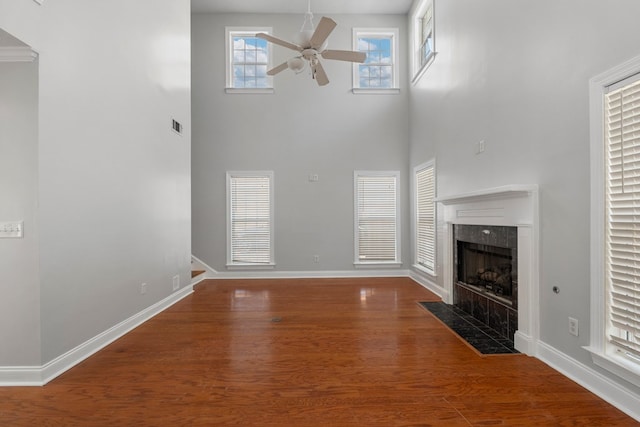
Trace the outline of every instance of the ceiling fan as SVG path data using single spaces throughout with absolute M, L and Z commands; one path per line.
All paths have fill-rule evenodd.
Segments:
M 324 59 L 361 63 L 365 61 L 367 55 L 363 52 L 340 50 L 326 50 L 328 37 L 337 25 L 335 21 L 323 16 L 315 30 L 313 24 L 313 14 L 311 13 L 309 0 L 309 5 L 302 28 L 294 38 L 294 42 L 289 42 L 265 33 L 257 33 L 256 37 L 266 40 L 274 44 L 282 46 L 298 52 L 298 55 L 266 72 L 269 76 L 273 76 L 287 69 L 292 69 L 295 73 L 300 73 L 308 62 L 311 72 L 312 78 L 316 80 L 319 86 L 324 86 L 330 82 L 320 60 L 321 56 Z

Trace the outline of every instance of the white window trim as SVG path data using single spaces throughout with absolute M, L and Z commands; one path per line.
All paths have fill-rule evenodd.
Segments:
M 412 196 L 411 200 L 412 212 L 412 221 L 414 229 L 412 242 L 414 250 L 413 268 L 414 268 L 434 278 L 438 277 L 437 276 L 437 206 L 435 202 L 437 195 L 437 186 L 436 163 L 435 159 L 432 159 L 413 168 L 412 183 Z M 417 234 L 418 230 L 417 201 L 417 185 L 416 176 L 418 172 L 429 167 L 434 168 L 434 226 L 436 234 L 434 240 L 434 269 L 430 270 L 424 266 L 419 264 L 417 260 L 418 248 Z
M 274 229 L 274 171 L 228 171 L 226 174 L 226 214 L 227 256 L 226 268 L 229 270 L 266 270 L 275 268 Z M 258 176 L 256 175 L 269 177 L 271 199 L 270 200 L 270 258 L 271 262 L 258 264 L 248 263 L 242 263 L 232 262 L 231 237 L 231 177 L 242 176 Z
M 605 253 L 606 244 L 605 231 L 605 158 L 604 96 L 608 87 L 640 72 L 640 56 L 630 60 L 595 77 L 590 80 L 590 142 L 591 174 L 591 250 L 590 315 L 590 344 L 584 348 L 591 353 L 593 362 L 604 369 L 640 387 L 640 365 L 631 363 L 625 358 L 614 353 L 607 348 L 606 331 L 607 320 L 606 316 Z
M 401 184 L 399 171 L 372 171 L 356 170 L 354 173 L 353 187 L 354 191 L 354 265 L 356 268 L 397 267 L 402 266 L 401 255 L 401 215 L 400 200 Z M 395 261 L 378 261 L 364 262 L 359 260 L 359 242 L 357 230 L 358 230 L 358 197 L 357 178 L 360 176 L 394 176 L 396 179 L 396 257 Z
M 353 87 L 352 92 L 355 94 L 396 94 L 400 93 L 399 80 L 399 63 L 398 59 L 399 39 L 399 32 L 398 28 L 353 28 L 352 36 L 353 50 L 358 51 L 358 37 L 383 38 L 391 37 L 392 59 L 392 88 L 363 88 L 359 87 L 359 63 L 353 63 Z
M 272 34 L 272 27 L 225 27 L 225 77 L 226 81 L 225 92 L 229 94 L 269 94 L 274 93 L 272 76 L 268 76 L 269 88 L 237 88 L 233 87 L 233 62 L 231 59 L 233 49 L 232 45 L 233 41 L 232 35 L 236 33 L 241 33 L 247 36 L 252 36 L 260 32 Z M 271 47 L 268 43 L 268 62 L 267 69 L 272 68 L 272 54 Z
M 434 61 L 437 54 L 436 47 L 436 17 L 435 0 L 420 0 L 415 3 L 410 13 L 410 44 L 410 63 L 411 75 L 410 77 L 412 84 L 417 83 Z M 432 26 L 433 40 L 433 51 L 431 55 L 425 63 L 421 66 L 421 49 L 422 43 L 421 38 L 422 26 L 421 21 L 429 6 L 432 6 L 433 22 Z

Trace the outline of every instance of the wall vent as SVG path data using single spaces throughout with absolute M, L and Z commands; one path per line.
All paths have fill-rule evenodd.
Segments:
M 174 119 L 172 119 L 172 130 L 179 134 L 182 134 L 183 128 L 182 124 Z

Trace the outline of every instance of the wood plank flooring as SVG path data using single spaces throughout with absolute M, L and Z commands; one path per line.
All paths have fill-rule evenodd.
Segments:
M 407 278 L 379 278 L 375 279 L 203 280 L 191 295 L 43 387 L 0 388 L 0 426 L 449 426 L 632 426 L 640 424 L 539 361 L 523 355 L 480 356 L 415 302 L 439 299 Z

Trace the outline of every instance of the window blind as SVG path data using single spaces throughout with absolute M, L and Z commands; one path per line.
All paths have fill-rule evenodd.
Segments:
M 230 205 L 230 263 L 265 264 L 271 263 L 271 194 L 270 175 L 233 175 L 229 177 Z
M 605 108 L 607 151 L 607 177 L 606 196 L 607 222 L 606 227 L 607 249 L 607 280 L 608 300 L 607 309 L 609 321 L 608 333 L 610 342 L 622 353 L 638 361 L 640 357 L 640 77 L 637 76 L 611 88 L 605 97 Z
M 435 171 L 433 166 L 430 165 L 417 171 L 415 176 L 416 182 L 416 230 L 417 234 L 416 243 L 416 260 L 418 264 L 435 273 L 435 205 L 434 201 L 435 197 Z
M 358 262 L 388 262 L 397 260 L 397 239 L 396 230 L 397 198 L 396 191 L 397 179 L 395 175 L 382 176 L 358 175 L 356 179 L 357 207 L 357 236 Z
M 421 19 L 421 53 L 420 57 L 421 61 L 421 65 L 423 65 L 427 62 L 431 55 L 433 51 L 433 4 L 430 4 Z

